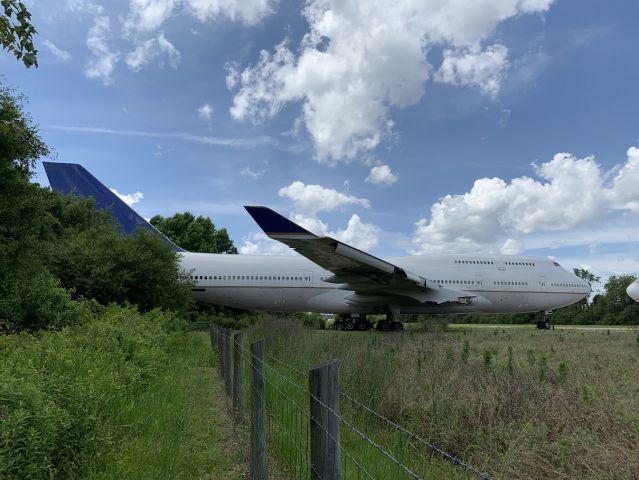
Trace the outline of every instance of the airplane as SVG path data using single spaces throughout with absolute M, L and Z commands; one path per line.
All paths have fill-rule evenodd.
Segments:
M 639 278 L 632 283 L 627 287 L 626 292 L 628 296 L 636 302 L 639 302 Z
M 288 246 L 300 254 L 294 256 L 234 255 L 188 252 L 176 245 L 139 215 L 79 164 L 43 162 L 52 189 L 63 193 L 94 197 L 97 209 L 110 208 L 124 234 L 131 234 L 139 228 L 145 228 L 157 235 L 179 254 L 181 267 L 189 274 L 195 298 L 202 302 L 249 310 L 288 312 L 315 312 L 336 314 L 334 329 L 341 330 L 367 330 L 373 327 L 366 315 L 385 314 L 385 318 L 374 326 L 380 331 L 401 331 L 404 324 L 394 318 L 400 314 L 497 313 L 550 312 L 554 309 L 576 303 L 591 293 L 589 284 L 547 257 L 474 254 L 429 254 L 382 259 L 329 237 L 317 236 L 276 212 L 264 206 L 245 206 L 246 210 L 267 236 Z M 549 318 L 546 314 L 543 320 L 537 323 L 538 328 L 550 328 Z

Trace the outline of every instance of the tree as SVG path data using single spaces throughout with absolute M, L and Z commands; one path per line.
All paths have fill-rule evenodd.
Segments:
M 38 66 L 37 59 L 37 51 L 34 46 L 33 41 L 33 36 L 37 33 L 34 27 L 31 23 L 31 15 L 23 3 L 15 0 L 0 0 L 0 5 L 3 9 L 0 13 L 0 42 L 3 49 L 13 53 L 17 60 L 21 60 L 28 69 L 33 65 Z
M 595 275 L 587 269 L 583 268 L 576 268 L 573 269 L 576 276 L 584 280 L 588 283 L 591 288 L 593 283 L 600 283 L 600 277 Z
M 190 311 L 193 300 L 189 283 L 181 272 L 177 255 L 156 236 L 144 231 L 130 238 L 120 235 L 109 212 L 97 211 L 92 200 L 65 196 L 29 182 L 35 162 L 49 152 L 28 115 L 23 112 L 23 99 L 0 84 L 0 330 L 32 330 L 61 327 L 77 320 L 82 305 L 71 298 L 91 298 L 103 303 L 135 303 L 142 311 L 158 307 L 183 312 Z
M 165 218 L 159 215 L 154 216 L 149 222 L 175 243 L 181 247 L 189 251 L 207 253 L 219 253 L 238 254 L 237 250 L 229 236 L 227 230 L 224 228 L 217 230 L 210 218 L 201 216 L 196 217 L 189 212 L 184 212 Z

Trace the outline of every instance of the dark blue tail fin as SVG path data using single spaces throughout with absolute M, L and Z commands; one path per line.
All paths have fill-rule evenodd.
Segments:
M 43 162 L 44 167 L 51 186 L 55 190 L 64 194 L 74 194 L 84 197 L 94 197 L 96 208 L 101 209 L 110 208 L 115 219 L 120 225 L 122 234 L 131 235 L 139 228 L 146 229 L 158 236 L 175 251 L 182 252 L 186 251 L 176 245 L 152 225 L 139 215 L 98 180 L 82 166 L 78 164 L 64 163 Z

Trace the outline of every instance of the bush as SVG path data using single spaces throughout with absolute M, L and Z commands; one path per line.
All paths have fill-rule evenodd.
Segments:
M 37 335 L 24 334 L 0 337 L 0 444 L 0 478 L 64 478 L 81 476 L 89 461 L 99 459 L 100 452 L 117 437 L 117 418 L 135 396 L 139 395 L 161 371 L 172 336 L 167 330 L 180 330 L 180 323 L 174 315 L 156 311 L 141 315 L 134 307 L 101 307 L 95 304 L 85 304 L 83 310 L 86 317 L 83 326 L 75 325 L 56 332 L 43 332 Z

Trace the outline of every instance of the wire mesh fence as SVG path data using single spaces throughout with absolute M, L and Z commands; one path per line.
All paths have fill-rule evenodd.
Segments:
M 242 337 L 212 323 L 211 327 L 211 343 L 213 350 L 218 353 L 221 365 L 220 371 L 225 383 L 228 398 L 233 400 L 236 421 L 241 422 L 251 418 L 251 478 L 260 480 L 288 478 L 304 480 L 371 479 L 426 479 L 424 472 L 433 472 L 432 466 L 437 458 L 444 459 L 458 469 L 458 478 L 475 478 L 490 479 L 488 475 L 384 416 L 346 393 L 339 391 L 338 362 L 334 360 L 313 368 L 306 372 L 265 352 L 263 339 L 250 345 L 245 345 Z M 269 460 L 277 468 L 269 468 Z

